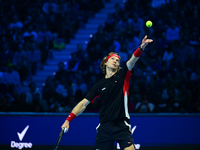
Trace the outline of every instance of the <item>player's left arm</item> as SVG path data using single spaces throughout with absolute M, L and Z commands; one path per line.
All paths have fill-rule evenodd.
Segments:
M 128 60 L 126 64 L 128 69 L 129 69 L 131 72 L 135 64 L 140 57 L 145 48 L 149 43 L 153 42 L 153 40 L 151 39 L 147 39 L 147 35 L 143 38 L 142 43 L 138 48 L 133 54 L 131 58 Z

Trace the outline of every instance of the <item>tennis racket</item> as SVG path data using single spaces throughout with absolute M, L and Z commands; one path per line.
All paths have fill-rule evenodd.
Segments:
M 55 147 L 54 150 L 57 150 L 60 142 L 64 133 L 66 132 L 66 128 L 62 128 L 61 132 L 60 133 Z

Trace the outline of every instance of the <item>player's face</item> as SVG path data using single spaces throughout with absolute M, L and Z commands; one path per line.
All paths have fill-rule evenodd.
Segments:
M 110 57 L 106 63 L 104 64 L 108 66 L 107 67 L 114 69 L 118 69 L 118 68 L 120 64 L 120 62 L 119 58 L 112 56 L 114 57 Z

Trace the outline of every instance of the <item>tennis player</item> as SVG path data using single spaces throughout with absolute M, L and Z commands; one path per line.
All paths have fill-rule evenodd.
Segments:
M 133 71 L 133 68 L 135 64 L 140 57 L 144 50 L 147 45 L 153 41 L 152 39 L 147 39 L 147 34 L 142 41 L 142 43 L 136 50 L 123 68 L 120 68 L 120 57 L 117 53 L 111 52 L 105 57 L 103 59 L 101 63 L 101 68 L 105 74 L 105 77 L 98 82 L 90 91 L 83 100 L 78 103 L 67 118 L 62 126 L 68 130 L 69 130 L 69 124 L 74 118 L 82 113 L 86 108 L 89 103 L 94 101 L 98 96 L 103 101 L 102 106 L 100 110 L 100 114 L 99 118 L 100 122 L 96 129 L 97 129 L 97 133 L 95 143 L 95 150 L 113 150 L 114 146 L 114 142 L 116 141 L 120 144 L 120 148 L 124 150 L 134 150 L 134 144 L 131 131 L 130 118 L 128 111 L 128 102 L 129 88 L 130 78 Z

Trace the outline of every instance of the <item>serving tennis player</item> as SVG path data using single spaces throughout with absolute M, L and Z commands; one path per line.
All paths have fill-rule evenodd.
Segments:
M 89 103 L 94 101 L 98 96 L 103 102 L 99 112 L 99 120 L 100 122 L 96 129 L 97 129 L 95 144 L 95 150 L 112 150 L 114 147 L 114 143 L 115 141 L 119 143 L 121 149 L 126 150 L 134 150 L 134 144 L 131 131 L 130 118 L 128 111 L 128 102 L 129 88 L 130 78 L 132 74 L 134 65 L 140 57 L 144 50 L 147 45 L 154 41 L 151 39 L 147 39 L 147 34 L 143 39 L 141 44 L 136 50 L 123 68 L 120 67 L 120 57 L 118 53 L 112 52 L 102 59 L 101 66 L 100 66 L 105 75 L 105 77 L 98 82 L 89 92 L 84 99 L 77 104 L 72 111 L 65 121 L 61 128 L 65 128 L 69 131 L 69 123 L 84 111 Z

